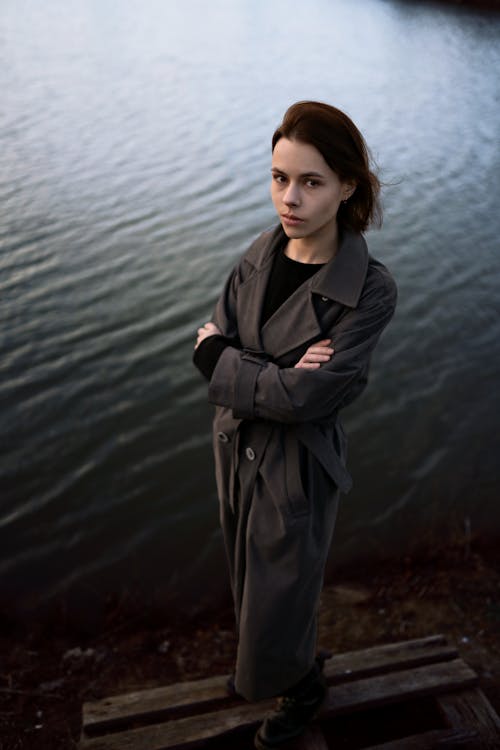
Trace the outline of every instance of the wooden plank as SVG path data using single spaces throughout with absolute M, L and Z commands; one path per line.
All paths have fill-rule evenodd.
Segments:
M 128 724 L 140 722 L 150 722 L 164 720 L 192 707 L 193 711 L 202 712 L 232 701 L 226 687 L 228 676 L 223 675 L 196 681 L 190 681 L 108 697 L 104 699 L 83 704 L 83 729 L 87 735 L 113 730 Z
M 482 750 L 497 750 L 500 746 L 500 720 L 494 708 L 480 689 L 462 691 L 458 693 L 441 695 L 437 702 L 449 725 L 454 728 L 476 727 L 481 740 L 476 746 Z
M 386 743 L 371 746 L 364 750 L 458 750 L 476 750 L 477 746 L 477 732 L 473 731 L 449 729 L 443 730 L 433 730 L 402 738 Z
M 262 703 L 244 707 L 248 710 L 238 712 L 240 723 L 228 720 L 229 717 L 218 717 L 225 722 L 225 731 L 212 734 L 210 724 L 211 715 L 196 717 L 195 723 L 199 725 L 200 730 L 195 739 L 185 736 L 183 731 L 186 725 L 186 720 L 177 720 L 177 726 L 176 737 L 173 744 L 165 745 L 170 750 L 176 748 L 184 750 L 191 747 L 199 746 L 202 741 L 237 729 L 241 730 L 250 726 L 256 726 L 263 718 Z M 150 727 L 153 731 L 145 732 L 141 729 L 118 734 L 113 734 L 81 744 L 81 748 L 96 750 L 154 750 L 164 746 L 160 737 L 159 744 L 150 744 L 155 742 L 155 727 Z M 326 740 L 318 724 L 313 724 L 296 740 L 287 744 L 287 750 L 329 750 Z M 203 736 L 202 726 L 207 724 L 207 718 L 209 723 L 206 727 L 207 736 Z M 189 719 L 189 728 L 192 729 L 193 719 Z M 257 705 L 261 706 L 256 713 L 255 709 Z M 271 707 L 272 701 L 267 709 Z
M 475 684 L 478 678 L 460 658 L 450 662 L 434 664 L 338 685 L 330 688 L 321 717 L 327 717 L 401 701 L 414 697 L 448 691 Z M 237 704 L 233 708 L 202 715 L 175 720 L 165 723 L 113 734 L 103 738 L 96 738 L 81 743 L 82 750 L 170 750 L 194 747 L 203 740 L 222 735 L 234 730 L 256 725 L 273 706 L 273 701 L 264 701 L 256 704 Z
M 83 703 L 83 731 L 89 737 L 106 731 L 115 730 L 132 724 L 166 720 L 173 717 L 224 707 L 233 701 L 226 691 L 227 676 L 219 676 L 208 679 L 186 682 L 110 697 L 97 701 Z M 442 634 L 424 638 L 379 646 L 337 655 L 325 663 L 325 674 L 329 683 L 339 683 L 378 673 L 454 659 L 457 655 L 456 649 L 447 645 Z
M 335 656 L 325 663 L 325 674 L 329 683 L 343 681 L 381 673 L 454 659 L 458 656 L 457 649 L 446 644 L 445 636 L 439 635 L 423 638 L 381 645 L 362 650 L 348 652 Z
M 477 684 L 478 677 L 460 658 L 449 662 L 433 664 L 372 677 L 357 681 L 334 686 L 329 689 L 327 700 L 321 714 L 335 715 L 356 709 L 362 710 L 426 695 L 431 695 L 466 688 Z
M 275 701 L 267 701 L 259 703 L 238 705 L 234 708 L 198 716 L 184 718 L 164 723 L 112 734 L 81 742 L 79 747 L 83 750 L 180 750 L 186 750 L 193 747 L 199 746 L 202 741 L 226 734 L 237 729 L 244 729 L 251 726 L 255 726 L 261 722 L 267 712 L 272 709 Z

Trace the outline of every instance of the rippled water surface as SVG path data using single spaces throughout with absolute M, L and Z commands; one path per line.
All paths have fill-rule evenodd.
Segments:
M 208 316 L 229 268 L 257 233 L 275 221 L 268 191 L 270 136 L 287 106 L 297 99 L 316 98 L 347 110 L 363 131 L 386 181 L 384 228 L 368 235 L 371 251 L 392 269 L 401 291 L 397 315 L 378 346 L 369 391 L 345 413 L 355 487 L 343 502 L 332 556 L 338 563 L 401 553 L 422 543 L 463 534 L 464 528 L 498 535 L 500 385 L 499 203 L 500 18 L 437 5 L 384 0 L 313 0 L 307 3 L 255 0 L 174 1 L 3 0 L 0 9 L 0 282 L 1 351 L 0 590 L 3 602 L 35 604 L 64 591 L 84 593 L 135 587 L 167 597 L 183 594 L 185 605 L 218 594 L 226 585 L 209 440 L 210 415 L 204 382 L 191 365 L 194 331 Z

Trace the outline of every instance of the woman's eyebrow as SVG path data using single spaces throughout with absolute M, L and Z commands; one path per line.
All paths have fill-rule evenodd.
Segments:
M 313 171 L 309 171 L 298 176 L 302 178 L 309 177 L 318 177 L 323 178 L 324 176 L 323 174 Z M 278 172 L 281 174 L 285 174 L 287 173 L 283 170 L 277 167 L 272 167 L 270 172 Z

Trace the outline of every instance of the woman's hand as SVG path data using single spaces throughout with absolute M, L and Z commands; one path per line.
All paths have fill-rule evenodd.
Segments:
M 197 330 L 197 340 L 194 348 L 196 350 L 200 343 L 206 338 L 210 336 L 217 335 L 221 335 L 221 332 L 216 325 L 211 322 L 207 322 L 202 327 Z
M 330 339 L 325 339 L 310 346 L 295 366 L 295 368 L 301 368 L 310 370 L 314 370 L 320 367 L 322 363 L 329 361 L 334 353 L 334 347 L 328 345 L 332 343 Z

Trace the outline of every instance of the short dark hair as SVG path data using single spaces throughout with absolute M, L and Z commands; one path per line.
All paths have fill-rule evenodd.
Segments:
M 379 201 L 380 181 L 370 167 L 370 153 L 362 135 L 349 117 L 336 107 L 316 101 L 299 101 L 288 108 L 282 122 L 273 134 L 272 141 L 272 151 L 278 141 L 283 137 L 312 145 L 321 153 L 326 162 L 342 181 L 352 181 L 356 183 L 356 189 L 346 203 L 341 203 L 337 216 L 338 225 L 362 233 L 372 222 L 380 227 L 382 215 Z

